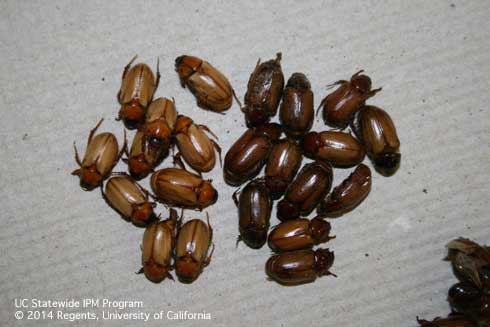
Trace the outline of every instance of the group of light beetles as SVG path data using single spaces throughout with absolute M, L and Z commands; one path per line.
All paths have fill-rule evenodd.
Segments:
M 371 188 L 371 170 L 362 162 L 367 154 L 378 172 L 385 176 L 393 176 L 400 164 L 400 146 L 395 127 L 388 113 L 377 107 L 365 105 L 366 101 L 382 89 L 371 89 L 371 79 L 360 71 L 347 80 L 336 81 L 337 89 L 325 97 L 320 105 L 325 123 L 335 130 L 310 132 L 315 115 L 313 93 L 307 77 L 301 73 L 293 73 L 285 87 L 280 52 L 275 59 L 257 64 L 249 79 L 243 105 L 237 97 L 228 79 L 208 62 L 194 56 L 179 56 L 174 63 L 182 85 L 192 92 L 200 108 L 220 113 L 230 109 L 234 98 L 244 114 L 248 129 L 229 149 L 224 159 L 223 174 L 226 184 L 237 187 L 249 182 L 232 195 L 238 209 L 239 237 L 249 248 L 260 249 L 266 242 L 275 253 L 264 266 L 268 277 L 283 285 L 296 285 L 311 282 L 322 275 L 333 275 L 329 270 L 334 262 L 334 253 L 327 248 L 313 250 L 313 246 L 330 240 L 330 223 L 323 219 L 338 217 L 354 209 L 366 198 Z M 151 199 L 172 207 L 201 210 L 217 202 L 218 193 L 210 181 L 203 179 L 202 174 L 214 169 L 217 151 L 221 161 L 221 147 L 215 142 L 216 137 L 207 126 L 197 124 L 190 118 L 177 113 L 174 100 L 164 98 L 152 99 L 160 78 L 158 66 L 156 76 L 145 63 L 132 66 L 135 56 L 124 69 L 121 88 L 117 97 L 121 107 L 118 117 L 129 130 L 137 129 L 129 152 L 125 134 L 123 146 L 119 149 L 116 137 L 110 133 L 94 134 L 102 121 L 90 132 L 84 157 L 81 161 L 75 146 L 75 159 L 80 167 L 72 173 L 79 176 L 81 188 L 91 190 L 100 187 L 105 201 L 126 219 L 145 228 L 142 246 L 142 271 L 152 282 L 160 282 L 167 277 L 173 279 L 170 271 L 174 269 L 179 281 L 187 283 L 193 282 L 211 261 L 212 229 L 208 221 L 193 219 L 182 225 L 182 217 L 171 207 L 168 219 L 162 220 L 154 213 L 155 203 Z M 330 193 L 334 168 L 356 167 L 352 174 Z M 175 167 L 155 170 L 176 144 L 179 152 L 173 155 Z M 273 202 L 282 198 L 277 204 L 277 216 L 281 223 L 269 231 Z M 129 173 L 113 173 L 112 169 L 124 154 Z M 150 175 L 151 193 L 135 182 Z M 269 122 L 279 109 L 279 123 Z M 306 218 L 315 208 L 318 215 L 311 220 Z M 303 156 L 314 160 L 301 167 Z M 265 176 L 256 179 L 264 166 Z M 349 125 L 354 134 L 343 132 Z M 184 162 L 196 172 L 189 172 L 185 167 Z

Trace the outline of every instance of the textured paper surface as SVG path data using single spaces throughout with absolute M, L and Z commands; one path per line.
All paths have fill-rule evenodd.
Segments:
M 442 261 L 447 241 L 462 235 L 480 242 L 489 242 L 490 142 L 490 76 L 490 1 L 284 1 L 280 2 L 252 1 L 1 1 L 0 6 L 1 87 L 0 108 L 2 115 L 0 177 L 1 184 L 0 277 L 1 308 L 0 326 L 69 326 L 70 321 L 15 321 L 15 298 L 141 300 L 147 313 L 172 311 L 209 312 L 211 321 L 150 321 L 149 325 L 208 326 L 415 326 L 415 316 L 432 317 L 449 313 L 445 292 L 455 280 L 447 262 Z M 224 184 L 219 166 L 205 177 L 213 179 L 220 196 L 218 202 L 208 210 L 215 233 L 216 249 L 212 263 L 191 286 L 169 281 L 156 285 L 135 273 L 140 267 L 140 242 L 144 231 L 124 221 L 105 204 L 98 191 L 84 193 L 70 173 L 75 167 L 71 143 L 75 140 L 83 153 L 88 132 L 102 116 L 106 118 L 100 130 L 114 132 L 122 141 L 123 125 L 113 120 L 119 110 L 116 98 L 123 66 L 135 55 L 154 67 L 159 56 L 162 79 L 156 96 L 175 97 L 178 110 L 217 132 L 224 153 L 244 130 L 244 119 L 236 103 L 224 116 L 199 110 L 192 95 L 180 86 L 172 65 L 176 56 L 189 53 L 205 58 L 227 75 L 240 98 L 245 93 L 247 82 L 258 58 L 272 59 L 277 51 L 283 51 L 283 69 L 287 79 L 295 70 L 306 73 L 312 84 L 317 105 L 327 93 L 326 85 L 364 68 L 373 79 L 373 84 L 384 89 L 369 102 L 387 109 L 395 122 L 401 140 L 402 166 L 396 175 L 387 179 L 375 173 L 371 195 L 356 211 L 332 222 L 337 239 L 328 244 L 337 257 L 333 269 L 339 278 L 325 277 L 312 284 L 286 288 L 266 280 L 263 266 L 271 251 L 266 247 L 254 252 L 242 244 L 236 249 L 237 213 L 231 198 L 234 189 Z M 129 321 L 101 321 L 77 321 L 78 325 L 124 326 L 138 323 Z M 335 170 L 335 185 L 348 175 L 349 170 Z M 204 218 L 204 213 L 186 211 L 185 218 Z M 315 121 L 314 130 L 326 129 L 321 120 Z M 159 205 L 158 209 L 165 217 L 167 210 Z M 126 169 L 121 162 L 115 171 Z M 169 158 L 161 166 L 172 165 Z

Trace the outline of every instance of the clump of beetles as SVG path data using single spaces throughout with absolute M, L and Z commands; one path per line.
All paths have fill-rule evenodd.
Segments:
M 338 88 L 324 98 L 320 105 L 325 123 L 336 129 L 310 133 L 315 115 L 314 97 L 309 80 L 304 73 L 293 73 L 285 85 L 281 64 L 282 56 L 279 52 L 274 59 L 257 63 L 249 79 L 243 106 L 226 77 L 208 62 L 193 56 L 179 56 L 174 63 L 182 87 L 190 89 L 200 108 L 219 113 L 229 110 L 235 99 L 244 114 L 248 128 L 226 153 L 223 166 L 224 181 L 232 186 L 246 185 L 234 193 L 233 198 L 238 208 L 240 240 L 253 249 L 261 248 L 266 242 L 276 254 L 269 258 L 265 267 L 268 276 L 282 285 L 295 285 L 314 281 L 318 277 L 334 274 L 329 271 L 334 261 L 334 253 L 327 248 L 314 250 L 313 246 L 327 242 L 335 236 L 330 236 L 331 225 L 323 218 L 340 216 L 360 205 L 371 189 L 371 170 L 362 163 L 367 153 L 378 172 L 385 176 L 393 176 L 400 164 L 399 141 L 394 124 L 386 111 L 364 103 L 382 89 L 371 89 L 371 79 L 360 71 L 354 74 L 349 81 L 343 80 L 334 83 Z M 117 120 L 121 120 L 127 129 L 136 131 L 129 150 L 125 133 L 122 148 L 112 133 L 95 134 L 103 119 L 89 133 L 85 155 L 81 161 L 75 146 L 75 158 L 80 168 L 72 173 L 79 176 L 81 188 L 88 191 L 99 187 L 106 202 L 124 218 L 145 229 L 142 246 L 142 274 L 155 283 L 167 278 L 174 279 L 170 273 L 174 268 L 179 281 L 187 283 L 193 282 L 210 262 L 213 253 L 211 224 L 193 218 L 182 225 L 183 209 L 202 210 L 217 202 L 218 194 L 211 181 L 203 178 L 202 174 L 210 171 L 216 166 L 216 151 L 221 163 L 221 150 L 212 131 L 206 126 L 195 123 L 190 117 L 178 114 L 174 98 L 153 98 L 160 80 L 159 63 L 155 75 L 149 66 L 143 63 L 133 65 L 135 56 L 123 70 L 121 87 L 117 97 L 120 107 Z M 350 176 L 331 191 L 334 168 L 356 167 Z M 170 207 L 168 219 L 162 220 L 154 211 L 157 202 L 182 209 L 181 217 Z M 113 168 L 124 154 L 129 173 L 112 173 Z M 277 204 L 277 216 L 281 223 L 269 231 L 272 208 L 275 200 L 280 200 Z M 179 152 L 173 155 L 174 166 L 155 170 L 177 147 Z M 151 193 L 136 182 L 150 175 Z M 305 218 L 316 209 L 318 215 L 311 220 Z M 279 123 L 270 122 L 279 110 Z M 354 135 L 341 131 L 350 125 Z M 301 166 L 304 157 L 314 160 Z M 265 176 L 256 178 L 265 167 Z M 187 171 L 184 162 L 196 172 Z
M 191 219 L 182 225 L 183 209 L 187 209 L 202 210 L 217 202 L 218 194 L 211 181 L 203 178 L 201 174 L 211 171 L 216 165 L 216 151 L 221 161 L 221 148 L 210 136 L 217 138 L 207 126 L 195 123 L 191 118 L 178 114 L 174 99 L 161 98 L 153 99 L 160 80 L 159 64 L 155 75 L 149 66 L 143 63 L 133 65 L 135 56 L 123 70 L 121 87 L 117 97 L 120 107 L 117 120 L 122 120 L 127 129 L 137 131 L 128 150 L 125 129 L 123 146 L 119 148 L 118 141 L 112 133 L 95 134 L 103 119 L 90 131 L 84 156 L 81 160 L 75 145 L 75 160 L 80 167 L 71 173 L 79 177 L 81 187 L 88 192 L 99 187 L 105 202 L 125 219 L 137 226 L 145 227 L 141 248 L 142 252 L 142 267 L 140 271 L 150 280 L 157 283 L 167 278 L 174 280 L 170 272 L 175 269 L 176 276 L 182 283 L 191 283 L 197 279 L 204 268 L 210 263 L 214 247 L 212 240 L 213 231 L 208 216 L 206 223 L 199 219 Z M 210 64 L 196 57 L 180 55 L 175 62 L 175 68 L 183 87 L 187 87 L 196 97 L 198 107 L 222 113 L 231 107 L 235 94 L 226 77 Z M 163 221 L 155 212 L 156 202 L 182 209 L 180 219 L 175 209 L 169 208 L 169 217 Z M 176 146 L 178 153 L 173 155 L 175 167 L 156 169 Z M 129 172 L 111 172 L 123 155 Z M 136 182 L 150 175 L 151 193 Z M 196 172 L 186 170 L 184 162 Z
M 490 326 L 490 247 L 486 246 L 482 246 L 468 239 L 462 238 L 458 238 L 448 243 L 448 253 L 446 260 L 450 261 L 453 272 L 459 282 L 449 288 L 447 299 L 450 305 L 452 312 L 448 317 L 444 318 L 438 317 L 431 321 L 416 319 L 421 327 L 486 327 Z
M 274 59 L 263 62 L 259 60 L 249 79 L 242 109 L 248 129 L 243 134 L 231 147 L 225 155 L 223 170 L 225 183 L 235 187 L 248 183 L 234 192 L 233 199 L 238 209 L 239 241 L 243 241 L 250 248 L 259 249 L 267 242 L 274 254 L 266 261 L 265 270 L 268 277 L 282 285 L 295 285 L 312 282 L 317 278 L 326 275 L 335 275 L 329 271 L 334 261 L 334 252 L 326 248 L 312 248 L 335 238 L 330 236 L 331 226 L 325 218 L 333 218 L 341 216 L 357 207 L 369 195 L 372 180 L 370 167 L 362 163 L 366 155 L 370 158 L 376 170 L 383 176 L 392 176 L 400 166 L 400 144 L 394 123 L 387 112 L 380 108 L 366 105 L 366 101 L 379 92 L 382 88 L 373 89 L 370 78 L 361 71 L 354 74 L 349 81 L 341 80 L 330 85 L 338 87 L 322 100 L 317 112 L 322 111 L 324 123 L 334 129 L 316 132 L 311 130 L 315 116 L 314 105 L 314 95 L 309 81 L 305 74 L 297 72 L 291 75 L 285 86 L 281 64 L 282 56 L 279 52 Z M 355 168 L 349 177 L 331 191 L 334 168 Z M 271 211 L 277 199 L 277 218 L 282 222 L 270 230 Z M 271 122 L 279 108 L 279 123 Z M 307 218 L 315 209 L 317 214 L 311 221 Z M 303 157 L 313 160 L 302 165 Z M 265 167 L 265 176 L 257 177 Z M 344 132 L 349 125 L 352 133 Z

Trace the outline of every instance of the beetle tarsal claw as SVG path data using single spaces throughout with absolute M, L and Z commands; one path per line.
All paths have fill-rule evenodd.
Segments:
M 144 268 L 142 268 L 144 267 L 140 268 L 140 270 L 135 273 L 137 274 L 142 274 L 144 272 Z

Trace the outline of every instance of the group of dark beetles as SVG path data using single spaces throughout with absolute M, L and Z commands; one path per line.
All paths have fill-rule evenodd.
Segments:
M 450 261 L 454 275 L 455 275 L 459 282 L 449 288 L 447 299 L 453 312 L 446 318 L 438 317 L 431 321 L 417 319 L 421 327 L 486 327 L 490 326 L 490 247 L 486 246 L 482 246 L 468 239 L 462 238 L 457 238 L 448 243 L 448 253 L 446 260 Z
M 238 208 L 240 240 L 253 249 L 261 248 L 266 242 L 275 253 L 267 262 L 265 269 L 269 278 L 283 285 L 296 285 L 311 282 L 322 275 L 334 275 L 329 270 L 334 262 L 334 253 L 327 248 L 313 250 L 313 246 L 330 240 L 330 223 L 323 218 L 338 217 L 354 209 L 365 199 L 371 188 L 371 170 L 362 162 L 367 154 L 378 172 L 385 176 L 393 176 L 400 164 L 400 144 L 395 127 L 388 113 L 377 107 L 366 105 L 367 100 L 382 89 L 371 89 L 371 79 L 360 71 L 347 80 L 336 81 L 337 89 L 325 97 L 320 105 L 325 123 L 335 129 L 321 132 L 310 132 L 315 117 L 313 95 L 310 83 L 303 73 L 294 73 L 287 82 L 285 89 L 280 52 L 275 59 L 257 64 L 249 79 L 243 105 L 237 97 L 227 78 L 208 62 L 194 56 L 179 56 L 174 63 L 182 85 L 192 92 L 200 108 L 220 113 L 230 109 L 234 98 L 243 112 L 248 129 L 231 147 L 225 155 L 223 171 L 225 183 L 236 187 L 247 184 L 232 195 Z M 216 163 L 216 150 L 221 161 L 221 147 L 215 142 L 217 138 L 207 126 L 197 124 L 190 118 L 177 113 L 175 101 L 164 98 L 153 99 L 160 77 L 158 66 L 156 76 L 145 63 L 133 65 L 134 57 L 124 69 L 118 99 L 121 106 L 118 117 L 129 130 L 136 130 L 129 152 L 125 133 L 123 146 L 120 150 L 116 137 L 110 133 L 95 134 L 102 121 L 90 132 L 84 157 L 80 158 L 75 146 L 75 159 L 79 166 L 72 174 L 79 176 L 81 188 L 91 191 L 99 186 L 106 202 L 124 218 L 145 229 L 142 246 L 142 271 L 152 282 L 159 282 L 167 278 L 174 279 L 170 273 L 174 268 L 179 281 L 187 283 L 193 282 L 210 262 L 212 255 L 212 227 L 196 218 L 182 225 L 182 216 L 171 208 L 168 220 L 160 220 L 154 211 L 156 201 L 172 207 L 201 210 L 217 202 L 218 194 L 211 181 L 203 179 L 202 174 L 211 171 Z M 330 192 L 333 176 L 332 166 L 341 168 L 356 167 L 350 176 Z M 174 167 L 155 170 L 176 144 L 179 153 L 173 155 Z M 269 232 L 273 201 L 281 199 L 277 205 L 277 217 L 282 222 Z M 129 173 L 113 173 L 112 169 L 124 154 Z M 135 182 L 150 174 L 151 193 Z M 303 156 L 314 160 L 300 168 Z M 279 109 L 279 123 L 269 122 Z M 311 220 L 306 218 L 315 208 L 318 215 Z M 349 126 L 356 136 L 342 131 Z M 265 177 L 256 178 L 264 166 Z M 184 162 L 196 172 L 187 171 Z

